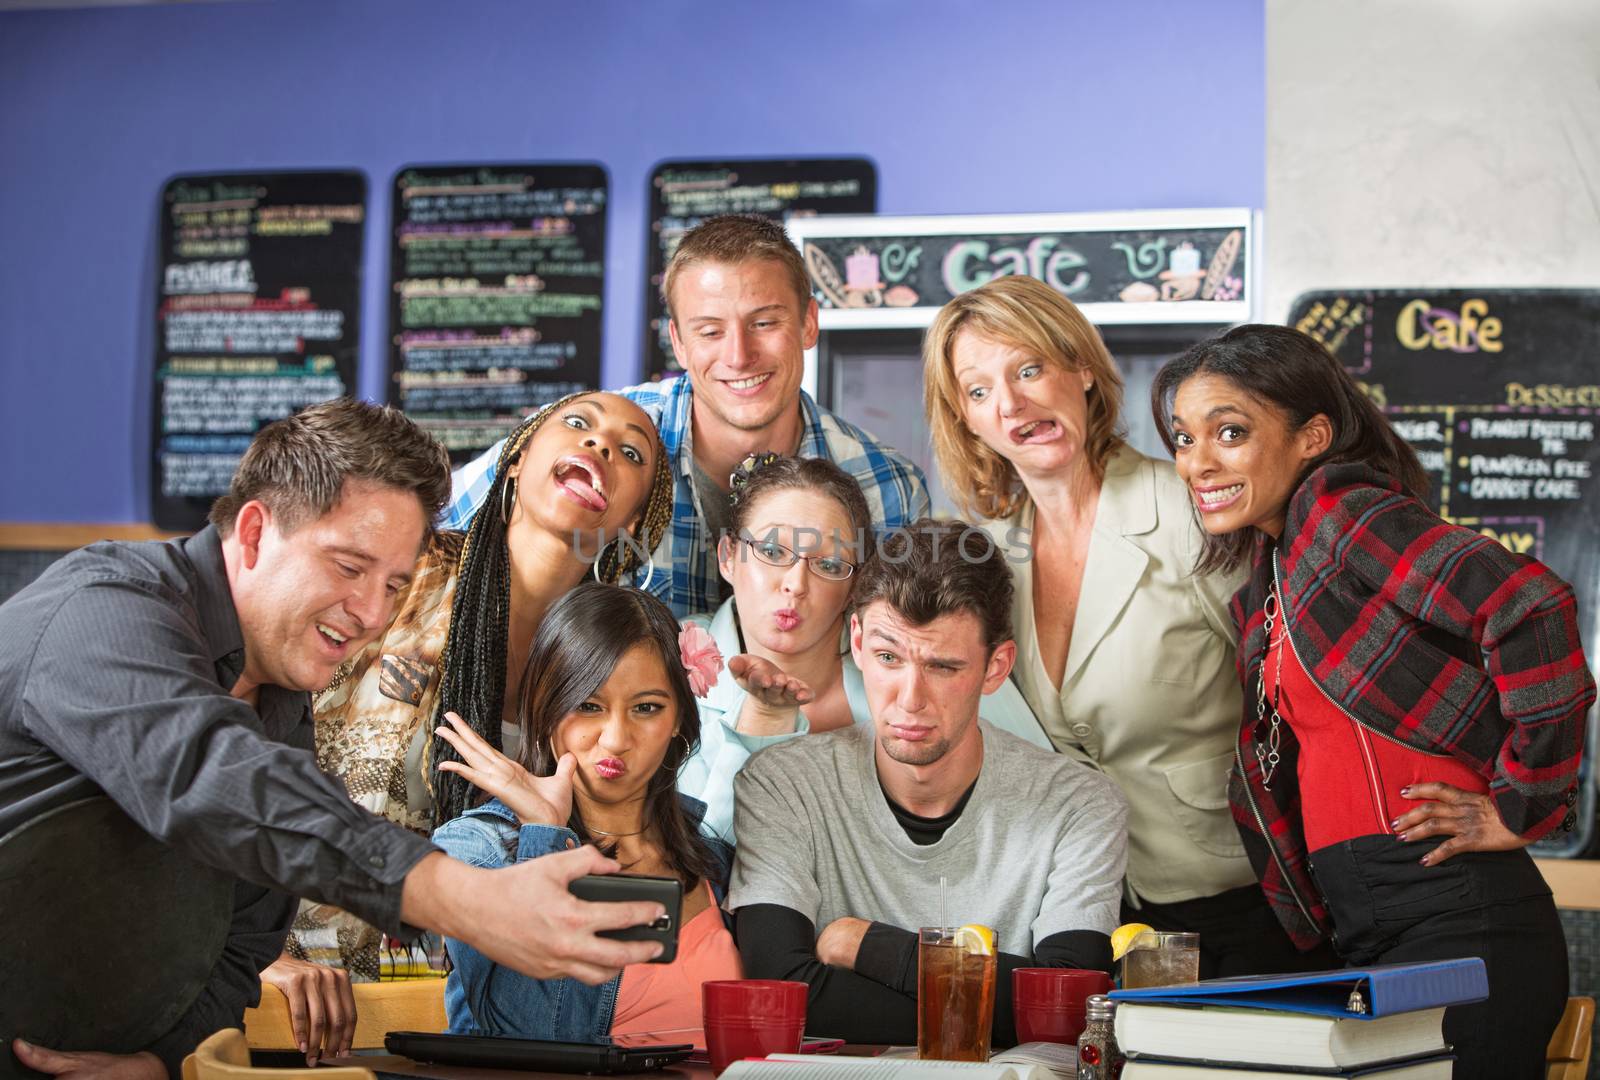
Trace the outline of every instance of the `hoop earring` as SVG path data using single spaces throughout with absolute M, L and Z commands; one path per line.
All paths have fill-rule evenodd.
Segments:
M 500 514 L 503 526 L 509 527 L 509 518 L 515 502 L 517 480 L 515 476 L 508 476 L 502 490 L 500 502 Z
M 592 566 L 592 575 L 595 581 L 606 585 L 600 575 L 600 566 L 604 556 L 605 550 L 613 544 L 623 542 L 620 535 L 614 540 L 603 545 Z M 648 591 L 653 578 L 654 569 L 653 552 L 648 552 L 646 565 L 647 575 L 644 583 L 638 587 L 642 591 Z
M 693 755 L 693 747 L 685 735 L 680 731 L 674 737 L 683 740 L 685 748 L 683 756 L 674 768 L 674 775 L 681 774 L 681 770 L 687 762 Z

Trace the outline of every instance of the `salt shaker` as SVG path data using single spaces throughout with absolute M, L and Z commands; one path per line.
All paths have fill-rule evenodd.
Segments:
M 1113 1025 L 1115 1003 L 1106 995 L 1092 995 L 1086 1000 L 1085 1011 L 1086 1024 L 1078 1041 L 1077 1080 L 1117 1080 L 1121 1075 L 1124 1059 L 1117 1046 Z

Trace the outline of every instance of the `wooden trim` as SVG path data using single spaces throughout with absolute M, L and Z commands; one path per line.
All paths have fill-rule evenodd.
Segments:
M 1600 910 L 1600 861 L 1589 859 L 1534 859 L 1553 893 L 1557 906 L 1561 908 L 1592 910 Z
M 101 540 L 160 540 L 183 534 L 164 531 L 146 523 L 81 524 L 77 523 L 0 523 L 0 550 L 38 550 L 42 551 L 71 550 Z

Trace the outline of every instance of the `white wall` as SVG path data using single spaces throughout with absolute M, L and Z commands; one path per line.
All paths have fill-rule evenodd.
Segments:
M 1308 289 L 1371 286 L 1600 286 L 1600 2 L 1589 0 L 1267 0 L 1267 155 L 1264 319 L 1283 322 L 1296 295 Z

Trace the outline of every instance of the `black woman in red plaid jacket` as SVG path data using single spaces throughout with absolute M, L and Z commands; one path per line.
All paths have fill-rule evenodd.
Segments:
M 1546 566 L 1434 514 L 1419 497 L 1431 485 L 1418 460 L 1333 357 L 1312 339 L 1284 327 L 1244 326 L 1196 346 L 1162 370 L 1153 392 L 1157 418 L 1208 535 L 1202 570 L 1249 563 L 1252 573 L 1232 603 L 1246 703 L 1229 801 L 1268 900 L 1302 949 L 1328 939 L 1346 963 L 1362 964 L 1480 956 L 1489 970 L 1490 1001 L 1448 1010 L 1444 1028 L 1458 1055 L 1455 1076 L 1542 1076 L 1545 1046 L 1565 1004 L 1566 945 L 1550 894 L 1524 848 L 1556 828 L 1572 826 L 1586 721 L 1597 692 L 1580 643 L 1574 590 Z M 1289 697 L 1294 677 L 1321 692 Z M 1349 760 L 1329 763 L 1316 755 L 1348 752 Z M 1328 786 L 1329 775 L 1353 778 L 1345 787 Z

